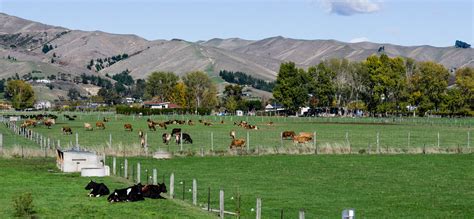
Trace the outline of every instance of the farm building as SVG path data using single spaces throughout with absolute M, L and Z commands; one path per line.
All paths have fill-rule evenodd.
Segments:
M 109 175 L 109 167 L 104 165 L 104 158 L 92 152 L 73 149 L 64 151 L 57 149 L 57 166 L 61 171 L 70 173 L 71 172 L 81 172 L 81 176 L 104 176 Z M 91 171 L 94 174 L 90 175 Z
M 173 109 L 180 108 L 182 107 L 178 105 L 173 103 L 167 102 L 159 102 L 147 101 L 143 103 L 144 107 L 154 109 Z

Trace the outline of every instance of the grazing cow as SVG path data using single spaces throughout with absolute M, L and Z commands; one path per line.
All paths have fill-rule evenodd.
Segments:
M 140 129 L 138 133 L 139 137 L 139 138 L 143 138 L 144 136 L 144 132 Z
M 97 122 L 96 123 L 96 127 L 99 128 L 105 129 L 105 125 L 104 122 L 99 121 Z
M 193 142 L 189 134 L 185 133 L 184 133 L 180 133 L 176 134 L 175 138 L 176 140 L 176 144 L 180 144 L 181 143 L 180 139 L 181 141 L 181 134 L 182 134 L 182 137 L 183 143 L 188 143 L 192 144 Z
M 224 120 L 222 120 L 221 119 L 220 124 L 224 124 Z
M 162 137 L 163 143 L 165 143 L 167 146 L 170 141 L 172 136 L 170 135 L 172 134 L 167 133 L 163 133 Z
M 299 135 L 300 136 L 308 138 L 310 140 L 312 140 L 313 136 L 313 134 L 312 133 L 304 132 L 300 132 Z
M 191 125 L 195 125 L 194 124 L 192 120 L 188 120 L 188 125 L 193 126 Z
M 245 127 L 245 128 L 254 130 L 258 130 L 258 127 L 255 125 L 251 125 L 247 124 Z
M 156 127 L 155 129 L 156 124 L 155 122 L 148 118 L 147 120 L 147 124 L 150 131 L 151 130 L 156 131 Z
M 124 124 L 124 128 L 125 130 L 129 130 L 131 133 L 133 130 L 132 125 L 128 123 L 126 124 Z
M 55 119 L 48 119 L 44 121 L 44 125 L 47 126 L 47 127 L 49 130 L 51 126 L 55 124 Z
M 107 118 L 103 117 L 103 122 L 109 122 L 110 120 L 110 118 Z
M 176 134 L 182 133 L 181 132 L 181 128 L 173 128 L 173 129 L 171 133 L 172 137 L 173 136 Z
M 293 139 L 294 135 L 295 137 L 296 135 L 294 131 L 284 131 L 283 133 L 282 131 L 282 135 L 281 137 L 282 139 L 286 139 L 290 138 L 288 139 Z
M 68 120 L 70 121 L 74 121 L 76 119 L 72 117 L 69 117 Z
M 244 147 L 245 149 L 245 140 L 243 139 L 233 139 L 230 146 L 230 149 L 239 148 L 243 149 Z
M 85 190 L 90 190 L 89 197 L 98 197 L 102 196 L 109 195 L 110 192 L 106 185 L 103 183 L 97 183 L 91 180 L 87 185 L 86 184 Z
M 92 125 L 89 123 L 84 123 L 84 127 L 87 131 L 88 130 L 92 131 L 93 129 Z
M 143 198 L 144 197 L 154 199 L 163 199 L 165 198 L 161 196 L 161 193 L 167 193 L 167 188 L 165 184 L 166 183 L 158 183 L 158 185 L 145 185 L 142 189 Z
M 71 128 L 67 126 L 63 126 L 61 130 L 62 130 L 63 134 L 73 134 L 72 131 L 72 129 Z
M 37 121 L 36 120 L 28 119 L 26 120 L 22 123 L 20 127 L 23 128 L 25 128 L 31 126 L 36 127 L 37 123 Z
M 230 133 L 230 137 L 233 139 L 235 139 L 236 135 L 235 129 L 234 131 L 233 129 Z
M 268 123 L 266 124 L 269 126 L 273 126 L 275 124 L 271 121 Z
M 203 120 L 198 120 L 199 123 L 203 123 Z
M 139 184 L 127 188 L 121 189 L 116 189 L 109 195 L 107 199 L 110 203 L 117 202 L 128 201 L 132 202 L 144 200 L 142 192 L 142 186 L 139 182 Z
M 166 131 L 167 127 L 166 123 L 162 122 L 161 122 L 157 124 L 161 127 L 159 128 L 164 128 Z
M 207 126 L 212 126 L 212 123 L 208 122 L 204 122 L 204 125 Z
M 298 135 L 293 137 L 293 142 L 296 143 L 305 143 L 311 140 L 313 138 L 306 136 Z

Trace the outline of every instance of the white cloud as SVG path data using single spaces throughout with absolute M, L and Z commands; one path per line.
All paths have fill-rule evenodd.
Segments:
M 377 12 L 381 9 L 380 4 L 380 2 L 374 2 L 371 0 L 321 0 L 322 5 L 326 8 L 329 13 L 331 13 L 344 16 L 350 16 L 356 14 L 360 14 Z
M 352 43 L 367 42 L 370 40 L 366 37 L 359 37 L 357 38 L 352 39 L 348 42 Z

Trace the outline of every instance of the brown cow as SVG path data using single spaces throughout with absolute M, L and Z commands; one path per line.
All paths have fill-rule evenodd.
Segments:
M 72 134 L 72 129 L 71 128 L 67 126 L 63 126 L 61 130 L 62 130 L 63 134 Z
M 126 124 L 124 124 L 124 128 L 125 130 L 129 130 L 131 133 L 133 130 L 132 125 L 128 123 Z
M 245 148 L 245 140 L 243 139 L 233 139 L 230 146 L 230 149 L 237 148 L 241 148 L 241 149 Z
M 53 125 L 55 124 L 55 119 L 47 119 L 44 121 L 44 125 L 48 127 L 48 129 Z
M 311 140 L 313 138 L 306 136 L 298 135 L 293 137 L 293 142 L 296 143 L 305 143 Z
M 212 123 L 208 122 L 204 122 L 204 125 L 207 126 L 212 126 Z
M 283 132 L 282 133 L 281 138 L 284 139 L 289 139 L 287 138 L 293 139 L 294 135 L 295 137 L 296 135 L 294 131 L 285 131 Z
M 105 129 L 105 125 L 104 122 L 100 121 L 96 122 L 96 127 L 99 128 Z
M 303 136 L 309 139 L 310 140 L 312 140 L 313 136 L 313 134 L 311 133 L 305 132 L 301 132 L 300 131 L 299 136 Z
M 166 130 L 167 129 L 167 125 L 163 122 L 161 122 L 157 124 L 161 127 L 159 128 L 164 128 Z

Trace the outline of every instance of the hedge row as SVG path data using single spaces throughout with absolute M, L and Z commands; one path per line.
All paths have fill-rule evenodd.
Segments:
M 211 113 L 211 109 L 203 108 L 197 108 L 197 113 L 195 108 L 190 108 L 168 109 L 160 109 L 142 108 L 126 106 L 116 106 L 116 113 L 119 114 L 123 114 L 127 115 L 143 113 L 141 114 L 146 115 L 177 114 L 191 114 L 206 115 L 210 115 Z

